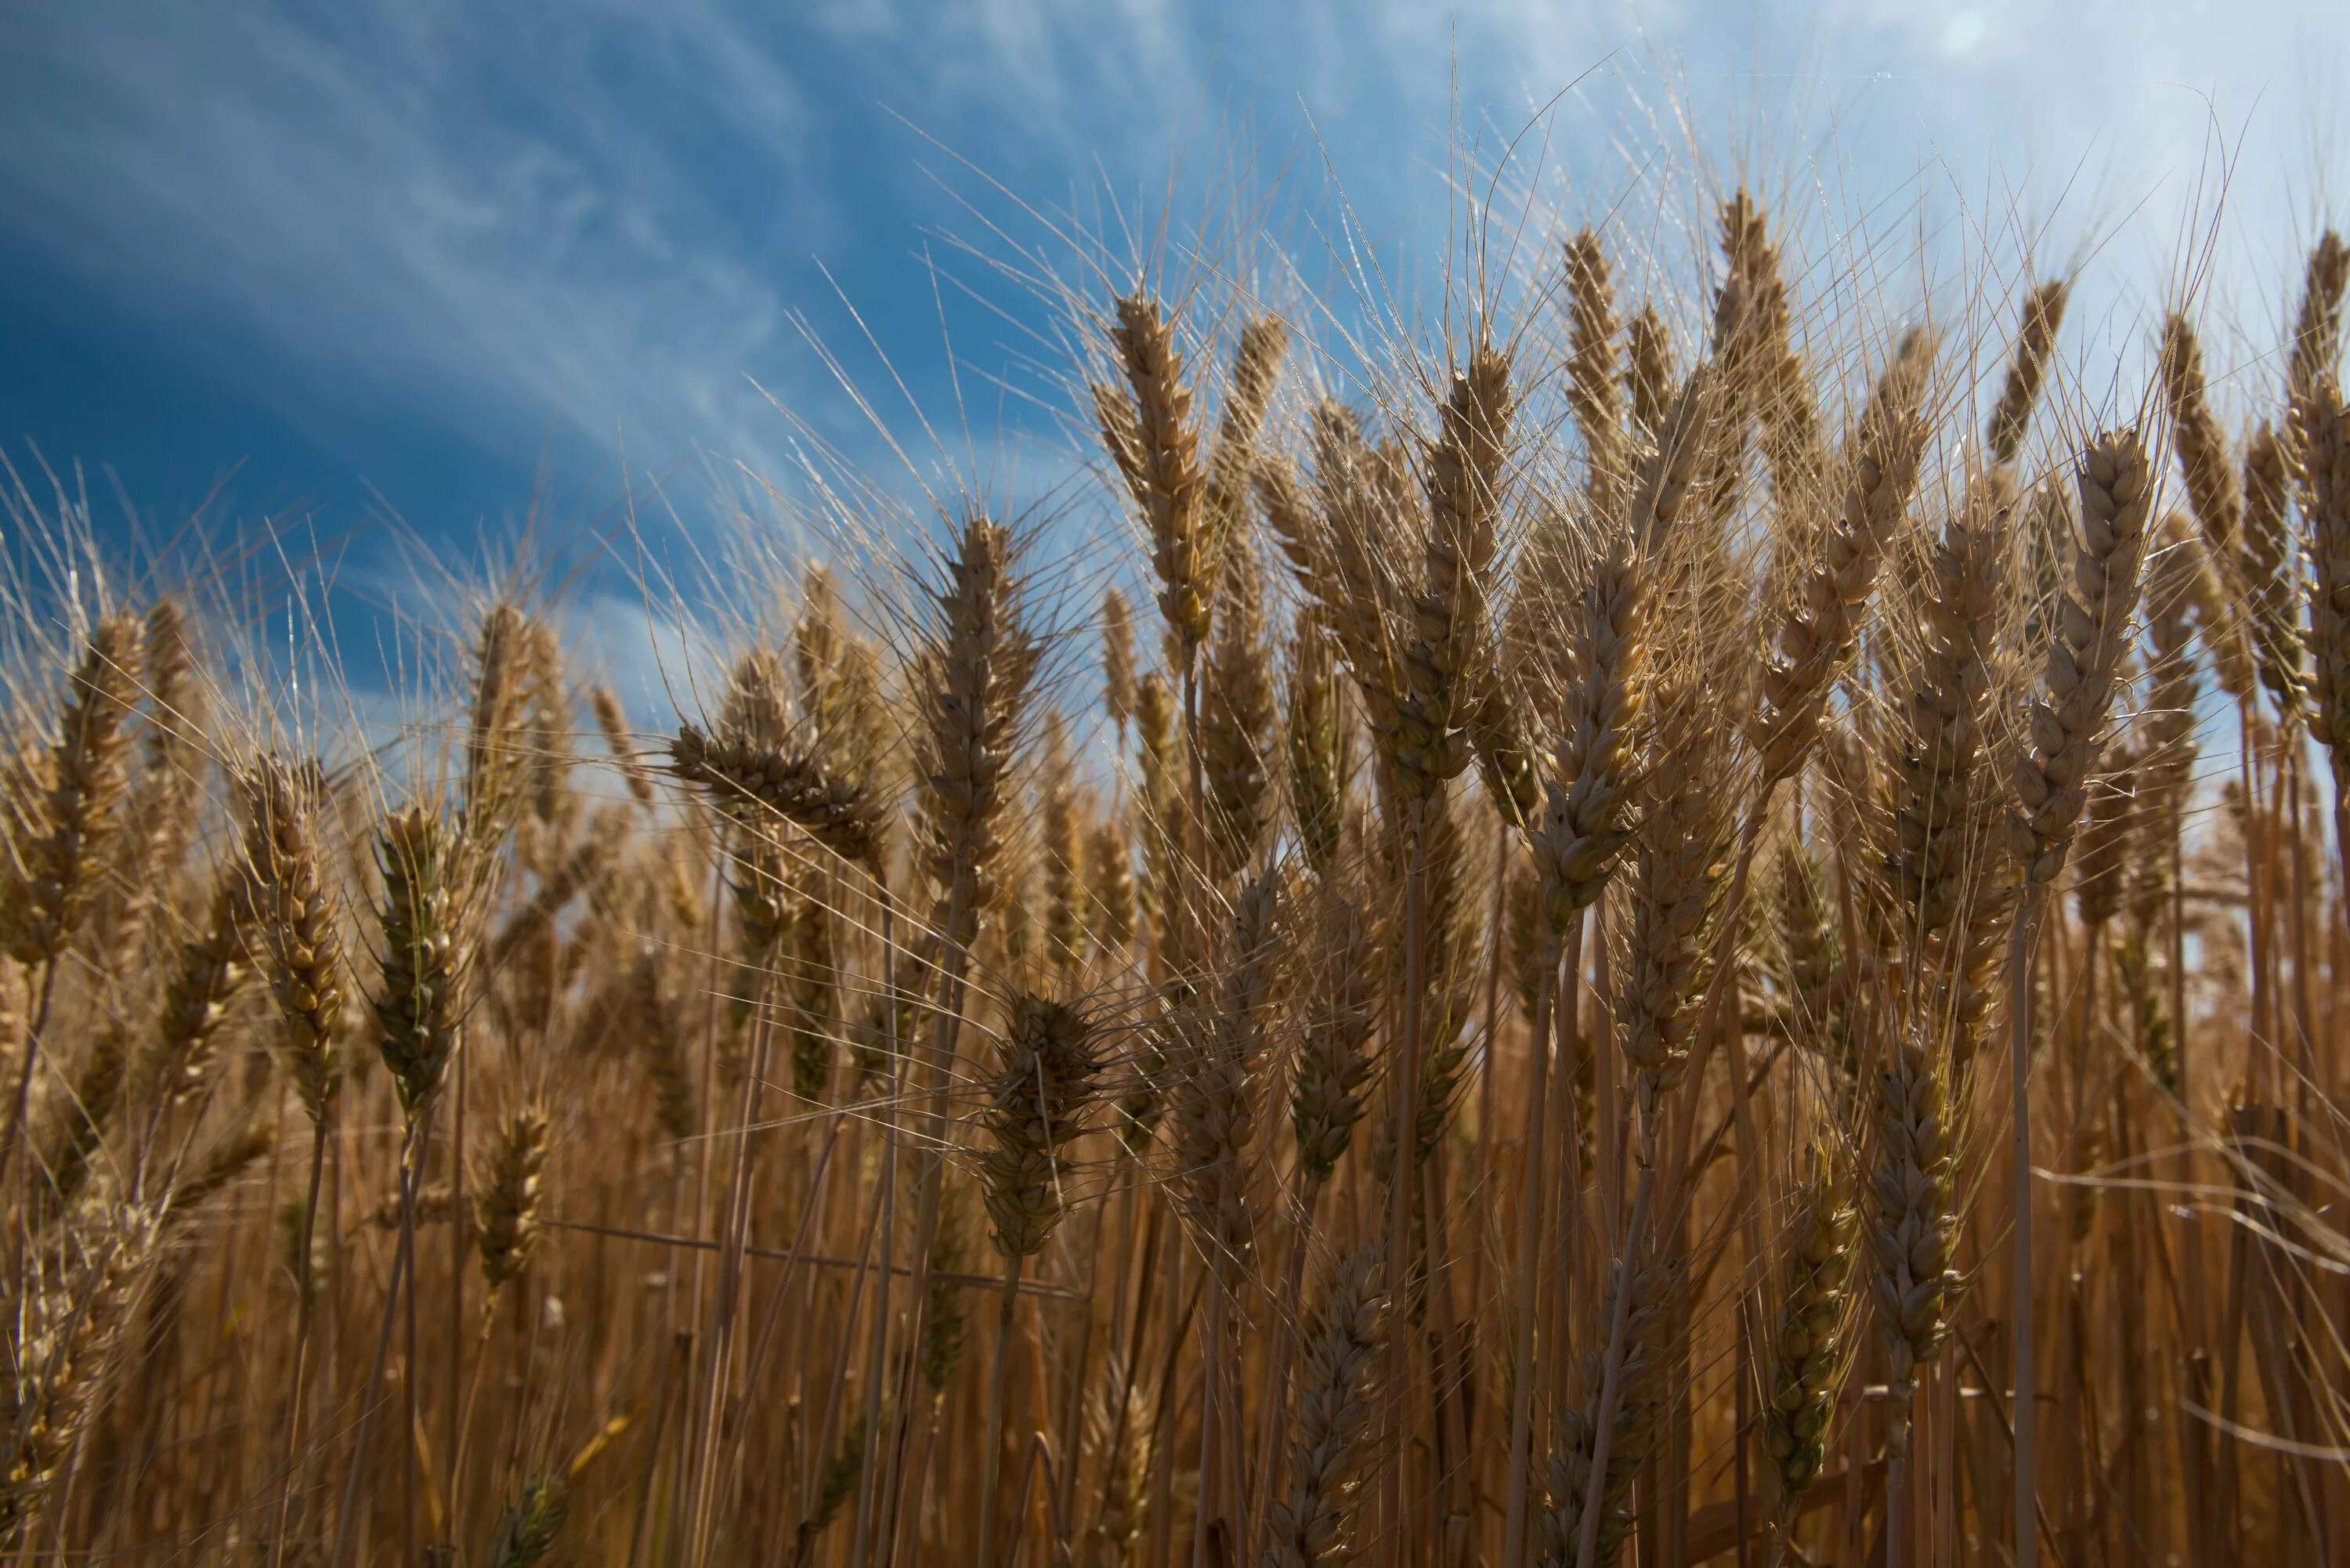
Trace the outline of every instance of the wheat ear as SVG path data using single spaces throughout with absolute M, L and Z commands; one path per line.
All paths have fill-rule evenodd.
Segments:
M 1310 1568 L 1349 1561 L 1349 1512 L 1359 1484 L 1363 1444 L 1374 1409 L 1372 1388 L 1388 1303 L 1382 1282 L 1384 1255 L 1376 1244 L 1367 1245 L 1334 1270 L 1304 1333 L 1302 1375 L 1290 1429 L 1287 1490 L 1270 1509 L 1270 1540 L 1260 1560 L 1263 1568 Z
M 1853 654 L 1877 571 L 1915 489 L 1925 430 L 1920 411 L 1931 358 L 1930 339 L 1915 330 L 1906 337 L 1878 382 L 1856 432 L 1840 511 L 1818 545 L 1818 556 L 1778 618 L 1773 655 L 1763 667 L 1752 740 L 1762 756 L 1765 788 L 1799 770 L 1818 731 L 1833 688 Z
M 1094 1025 L 1082 1011 L 1065 1003 L 1025 993 L 1014 996 L 983 1123 L 991 1146 L 980 1158 L 979 1171 L 994 1244 L 1004 1262 L 998 1334 L 993 1352 L 983 1448 L 977 1556 L 980 1568 L 993 1562 L 995 1507 L 1005 1387 L 1018 1281 L 1024 1261 L 1040 1252 L 1067 1210 L 1067 1148 L 1084 1132 L 1101 1064 L 1094 1050 Z
M 1566 390 L 1568 405 L 1585 439 L 1587 464 L 1586 494 L 1594 517 L 1614 517 L 1627 477 L 1624 398 L 1619 390 L 1618 327 L 1607 264 L 1596 233 L 1585 227 L 1568 241 L 1565 264 L 1570 338 Z M 1653 323 L 1652 312 L 1640 319 Z
M 722 807 L 763 809 L 788 821 L 851 864 L 879 866 L 886 844 L 888 814 L 872 792 L 850 779 L 829 772 L 810 753 L 744 739 L 709 736 L 692 723 L 682 724 L 670 746 L 671 767 L 678 778 L 706 789 Z
M 1487 640 L 1486 577 L 1496 550 L 1497 494 L 1513 410 L 1509 358 L 1498 349 L 1481 346 L 1453 376 L 1437 438 L 1428 450 L 1426 486 L 1430 519 L 1423 589 L 1413 603 L 1416 636 L 1404 659 L 1408 698 L 1402 708 L 1396 761 L 1399 784 L 1411 797 L 1423 799 L 1465 769 L 1471 751 L 1467 722 L 1480 694 L 1475 685 Z
M 379 908 L 380 994 L 373 1005 L 380 1031 L 379 1046 L 405 1115 L 413 1121 L 437 1087 L 455 1044 L 460 1009 L 458 913 L 452 837 L 437 816 L 416 805 L 390 815 L 379 835 L 376 854 L 384 892 Z
M 2005 470 L 2015 464 L 2053 354 L 2054 341 L 2069 296 L 2069 284 L 2059 278 L 2039 285 L 2027 295 L 2017 338 L 2001 395 L 1987 427 L 1987 444 L 1994 465 Z
M 335 1089 L 334 1044 L 343 1005 L 343 948 L 333 889 L 325 880 L 313 824 L 310 784 L 281 760 L 265 757 L 246 776 L 245 851 L 255 908 L 254 944 L 286 1026 L 285 1042 L 299 1097 L 314 1122 L 324 1120 Z
M 510 817 L 521 761 L 518 732 L 526 710 L 530 631 L 528 618 L 516 605 L 501 600 L 486 610 L 475 638 L 473 694 L 465 743 L 464 800 L 469 837 L 484 842 L 495 838 Z
M 1263 614 L 1261 574 L 1253 541 L 1240 537 L 1226 541 L 1212 639 L 1200 687 L 1200 759 L 1204 788 L 1203 805 L 1211 867 L 1222 880 L 1236 877 L 1250 866 L 1272 825 L 1270 761 L 1276 714 Z
M 1632 1525 L 1631 1495 L 1634 1482 L 1647 1461 L 1658 1401 L 1655 1386 L 1662 1346 L 1657 1344 L 1666 1303 L 1681 1272 L 1669 1260 L 1654 1259 L 1634 1267 L 1620 1256 L 1612 1265 L 1602 1316 L 1620 1325 L 1603 1365 L 1597 1355 L 1586 1356 L 1583 1379 L 1590 1386 L 1585 1403 L 1560 1412 L 1544 1481 L 1540 1523 L 1540 1568 L 1603 1568 L 1613 1563 Z
M 2199 342 L 2191 322 L 2176 312 L 2166 318 L 2159 341 L 2157 368 L 2189 504 L 2216 560 L 2233 564 L 2243 538 L 2244 502 L 2221 429 L 2210 410 Z
M 917 659 L 920 863 L 940 892 L 940 997 L 922 1085 L 931 1151 L 920 1169 L 910 1340 L 920 1345 L 931 1305 L 931 1253 L 939 1228 L 947 1131 L 946 1102 L 969 954 L 1001 848 L 1001 818 L 1008 802 L 1012 753 L 1036 672 L 1039 649 L 1027 620 L 1009 533 L 976 511 L 968 515 L 941 583 L 931 590 L 937 623 Z M 905 1475 L 893 1469 L 889 1498 L 875 1501 L 879 1520 L 896 1519 Z M 899 1401 L 899 1434 L 877 1451 L 900 1452 L 912 1400 Z M 867 1539 L 869 1506 L 861 1495 L 857 1536 Z
M 2033 1568 L 2037 1555 L 2035 1440 L 2030 1069 L 2031 955 L 2042 895 L 2061 871 L 2085 805 L 2087 777 L 2095 770 L 2139 596 L 2152 495 L 2147 460 L 2135 431 L 2099 435 L 2084 450 L 2077 471 L 2080 513 L 2073 552 L 2074 596 L 2063 598 L 2039 696 L 2029 709 L 2031 750 L 2015 763 L 2012 789 L 2020 808 L 2011 815 L 2007 837 L 2026 879 L 2025 905 L 2012 924 L 2009 961 L 2012 1118 L 2011 1133 L 2016 1215 L 2013 1231 L 2016 1482 L 2014 1552 L 2019 1568 Z
M 476 1183 L 474 1219 L 484 1277 L 494 1303 L 498 1292 L 522 1273 L 543 1232 L 538 1218 L 549 1127 L 547 1114 L 536 1105 L 526 1105 L 504 1115 L 499 1122 L 485 1169 Z
M 2309 641 L 2314 659 L 2312 735 L 2327 748 L 2338 790 L 2350 779 L 2350 415 L 2338 385 L 2329 378 L 2320 381 L 2312 395 L 2307 421 L 2308 550 L 2316 568 L 2310 594 Z
M 1950 1329 L 1950 1315 L 1961 1282 L 1950 1262 L 1958 1222 L 1952 1201 L 1953 1168 L 1946 1069 L 1930 1041 L 1914 1033 L 1889 1043 L 1877 1085 L 1877 1161 L 1869 1182 L 1869 1283 L 1887 1365 L 1892 1412 L 1888 1433 L 1888 1518 L 1898 1520 L 1898 1500 L 1907 1464 L 1910 1420 L 1918 1368 L 1932 1361 Z
M 608 686 L 598 685 L 588 690 L 589 707 L 603 738 L 630 794 L 639 806 L 650 807 L 655 803 L 653 779 L 640 759 L 629 730 L 627 714 L 619 696 Z
M 1858 1217 L 1841 1168 L 1831 1155 L 1821 1154 L 1796 1187 L 1791 1220 L 1780 1243 L 1780 1293 L 1774 1332 L 1767 1346 L 1762 1444 L 1770 1469 L 1773 1527 L 1783 1532 L 1792 1521 L 1796 1503 L 1818 1476 L 1825 1460 L 1826 1430 L 1849 1355 L 1847 1334 L 1851 1316 L 1847 1283 Z
M 2269 690 L 2282 722 L 2291 729 L 2302 723 L 2307 701 L 2307 655 L 2301 622 L 2300 601 L 2304 586 L 2301 549 L 2293 536 L 2287 518 L 2290 465 L 2283 441 L 2265 421 L 2248 441 L 2243 459 L 2244 527 L 2237 566 L 2248 602 L 2242 608 L 2226 599 L 2223 589 L 2208 596 L 2216 602 L 2207 635 L 2234 642 L 2236 623 L 2247 621 L 2260 681 Z
M 1627 330 L 1625 381 L 1633 431 L 1648 439 L 1659 439 L 1674 385 L 1673 357 L 1669 331 L 1653 304 L 1644 303 Z
M 1121 736 L 1133 716 L 1137 699 L 1135 653 L 1130 609 L 1123 594 L 1115 586 L 1105 590 L 1102 606 L 1102 662 L 1104 710 Z
M 1255 317 L 1243 325 L 1229 369 L 1213 446 L 1203 482 L 1204 558 L 1211 578 L 1222 576 L 1228 546 L 1246 511 L 1257 446 L 1288 348 L 1288 329 L 1274 317 Z
M 120 824 L 132 738 L 129 724 L 139 701 L 143 638 L 138 618 L 119 615 L 101 620 L 91 629 L 62 703 L 58 736 L 50 749 L 50 773 L 45 798 L 30 817 L 38 828 L 23 853 L 22 887 L 14 902 L 9 940 L 11 956 L 28 966 L 52 964 L 72 942 L 97 892 L 99 874 Z
M 1206 640 L 1210 628 L 1211 579 L 1201 512 L 1206 486 L 1182 357 L 1174 341 L 1173 327 L 1157 300 L 1138 294 L 1117 299 L 1111 337 L 1132 394 L 1131 407 L 1119 406 L 1096 393 L 1102 434 L 1144 514 L 1164 618 L 1182 641 L 1186 656 Z
M 2337 233 L 2327 229 L 2314 246 L 2306 265 L 2303 294 L 2287 357 L 2286 393 L 2289 454 L 2301 479 L 2303 509 L 2314 509 L 2313 458 L 2324 417 L 2320 400 L 2320 386 L 2334 377 L 2338 363 L 2345 295 L 2350 288 L 2350 248 Z
M 151 1214 L 125 1205 L 98 1220 L 69 1259 L 58 1285 L 18 1304 L 10 1375 L 0 1386 L 0 1548 L 19 1548 L 46 1516 L 59 1473 L 75 1452 L 97 1411 L 127 1327 L 135 1320 L 145 1286 L 153 1276 L 158 1228 Z

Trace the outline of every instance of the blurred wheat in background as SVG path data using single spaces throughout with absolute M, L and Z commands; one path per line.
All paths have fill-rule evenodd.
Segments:
M 8 1375 L 0 1386 L 0 1540 L 19 1562 L 664 1566 L 1655 1564 L 2350 1562 L 2350 420 L 2338 378 L 2349 251 L 2323 232 L 2274 335 L 2220 391 L 2203 335 L 2220 303 L 2187 286 L 2141 324 L 2146 365 L 2087 362 L 2064 329 L 2076 275 L 1986 252 L 1920 291 L 1884 244 L 1827 243 L 1692 162 L 1608 209 L 1556 213 L 1463 161 L 1453 236 L 1408 313 L 1381 277 L 1352 311 L 1172 238 L 1054 285 L 1070 479 L 1036 503 L 941 461 L 920 503 L 835 470 L 747 577 L 751 607 L 664 669 L 679 709 L 650 729 L 569 642 L 557 576 L 525 556 L 482 577 L 460 624 L 428 636 L 393 720 L 348 697 L 328 639 L 238 568 L 106 547 L 74 504 L 10 471 L 0 966 Z M 1073 515 L 1131 546 L 1118 565 L 1059 559 Z

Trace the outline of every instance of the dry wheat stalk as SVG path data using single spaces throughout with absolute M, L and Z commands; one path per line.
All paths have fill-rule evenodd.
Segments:
M 681 1144 L 695 1135 L 699 1120 L 683 1046 L 678 1037 L 672 1012 L 661 994 L 660 964 L 656 952 L 649 948 L 639 953 L 630 970 L 630 985 L 626 1005 L 629 1031 L 638 1036 L 654 1089 L 654 1124 L 672 1144 Z
M 1088 938 L 1086 846 L 1080 825 L 1078 801 L 1071 781 L 1064 721 L 1058 709 L 1047 711 L 1043 750 L 1043 772 L 1038 781 L 1043 857 L 1041 881 L 1045 908 L 1044 923 L 1046 955 L 1057 979 L 1066 985 L 1087 960 Z
M 1005 1261 L 1000 1317 L 992 1368 L 985 1431 L 977 1558 L 983 1568 L 993 1558 L 996 1483 L 1017 1283 L 1023 1262 L 1041 1251 L 1068 1208 L 1066 1148 L 1084 1133 L 1100 1064 L 1094 1049 L 1094 1025 L 1082 1010 L 1025 992 L 1014 996 L 983 1123 L 992 1146 L 979 1158 L 978 1169 L 995 1249 Z
M 1905 1465 L 1918 1370 L 1932 1361 L 1950 1329 L 1951 1314 L 1963 1281 L 1951 1266 L 1958 1217 L 1953 1207 L 1953 1141 L 1944 1054 L 1929 1036 L 1913 1032 L 1888 1042 L 1877 1079 L 1875 1163 L 1867 1189 L 1871 1221 L 1866 1229 L 1871 1293 L 1893 1400 L 1887 1448 L 1891 1466 Z M 1898 1489 L 1903 1477 L 1889 1472 L 1889 1485 Z
M 1544 1479 L 1539 1522 L 1539 1568 L 1603 1568 L 1613 1563 L 1632 1525 L 1632 1485 L 1647 1460 L 1660 1395 L 1657 1386 L 1662 1346 L 1657 1343 L 1667 1302 L 1681 1275 L 1670 1259 L 1650 1259 L 1631 1273 L 1628 1293 L 1623 1259 L 1612 1263 L 1602 1316 L 1622 1323 L 1622 1348 L 1609 1356 L 1617 1365 L 1604 1372 L 1597 1355 L 1586 1356 L 1583 1377 L 1589 1390 L 1583 1404 L 1560 1412 Z
M 2020 1568 L 2033 1568 L 2037 1551 L 2035 1359 L 2033 1324 L 2030 1061 L 2031 964 L 2042 895 L 2062 868 L 2085 804 L 2087 780 L 2096 767 L 2139 597 L 2152 495 L 2147 461 L 2135 431 L 2099 435 L 2085 447 L 2077 469 L 2080 511 L 2073 547 L 2073 578 L 2078 597 L 2061 596 L 2040 693 L 2028 710 L 2031 751 L 2015 763 L 2012 786 L 2020 806 L 2009 818 L 2008 843 L 2024 875 L 2026 899 L 2013 923 L 2009 959 L 2012 1097 L 2011 1148 L 2016 1205 L 2013 1232 L 2016 1490 L 2014 1547 Z
M 1107 815 L 1094 825 L 1084 853 L 1088 922 L 1096 950 L 1114 962 L 1125 956 L 1136 937 L 1138 900 L 1130 847 L 1116 818 Z
M 1339 711 L 1334 657 L 1329 639 L 1307 608 L 1300 609 L 1284 663 L 1287 674 L 1284 722 L 1284 752 L 1290 813 L 1305 865 L 1318 876 L 1328 876 L 1336 867 L 1347 810 L 1347 780 L 1351 770 L 1347 732 Z

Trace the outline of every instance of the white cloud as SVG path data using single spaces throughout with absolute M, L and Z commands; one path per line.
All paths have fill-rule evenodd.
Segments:
M 364 19 L 302 18 L 269 7 L 212 7 L 19 14 L 13 66 L 0 67 L 0 91 L 16 105 L 0 139 L 0 182 L 15 239 L 112 286 L 159 327 L 282 369 L 288 410 L 322 393 L 366 405 L 391 399 L 494 441 L 533 441 L 550 423 L 601 444 L 624 420 L 657 450 L 704 440 L 723 449 L 771 432 L 743 375 L 754 368 L 782 380 L 798 353 L 775 288 L 734 239 L 710 179 L 672 140 L 652 132 L 604 50 L 637 51 L 662 65 L 665 86 L 693 85 L 757 186 L 818 237 L 835 219 L 798 161 L 808 142 L 797 93 L 785 76 L 706 6 L 480 7 L 435 0 Z M 229 363 L 224 377 L 244 380 L 256 367 Z

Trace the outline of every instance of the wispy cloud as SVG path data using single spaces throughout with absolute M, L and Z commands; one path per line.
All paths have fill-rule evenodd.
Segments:
M 508 451 L 554 430 L 573 452 L 605 454 L 623 431 L 637 467 L 673 471 L 699 451 L 782 469 L 789 433 L 753 380 L 847 435 L 854 429 L 791 317 L 805 308 L 852 337 L 818 258 L 893 358 L 934 359 L 938 326 L 917 251 L 924 226 L 955 225 L 958 212 L 912 165 L 951 165 L 924 134 L 1049 206 L 1162 189 L 1179 152 L 1200 158 L 1237 123 L 1273 157 L 1329 158 L 1353 199 L 1402 228 L 1441 221 L 1443 195 L 1421 166 L 1441 166 L 1452 114 L 1510 126 L 1596 66 L 1550 146 L 1570 195 L 1609 191 L 1625 167 L 1690 131 L 1722 163 L 1760 157 L 1800 181 L 1945 184 L 1988 223 L 2028 175 L 2036 223 L 2078 171 L 2054 242 L 2075 252 L 2135 212 L 2154 239 L 2116 248 L 2123 294 L 2151 298 L 2178 270 L 2165 245 L 2199 200 L 2212 127 L 2233 136 L 2257 103 L 2260 157 L 2237 168 L 2248 296 L 2264 300 L 2326 193 L 2332 93 L 2350 58 L 2321 0 L 2053 8 L 2004 0 L 1922 9 L 1899 0 L 1829 0 L 1818 6 L 1472 0 L 1441 10 L 1401 0 L 1289 7 L 1145 0 L 818 0 L 785 19 L 747 0 L 427 0 L 373 6 L 229 2 L 203 7 L 19 7 L 0 65 L 0 239 L 114 294 L 140 323 L 346 450 L 364 452 L 367 421 L 385 412 Z M 983 363 L 1018 331 L 972 308 L 957 318 L 959 348 Z M 934 371 L 916 396 L 945 396 Z

